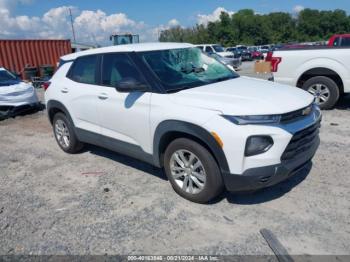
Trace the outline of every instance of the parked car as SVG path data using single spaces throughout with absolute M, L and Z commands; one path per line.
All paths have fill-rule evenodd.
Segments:
M 242 64 L 241 57 L 236 58 L 234 57 L 232 58 L 219 56 L 218 54 L 211 54 L 210 56 L 214 58 L 220 62 L 228 66 L 231 70 L 235 70 L 239 68 L 241 65 Z
M 261 60 L 259 59 L 264 59 L 264 56 L 262 52 L 258 51 L 257 47 L 249 47 L 248 50 L 250 52 L 252 59 L 256 59 Z
M 237 52 L 241 55 L 242 59 L 242 61 L 252 61 L 253 59 L 252 55 L 249 51 L 247 47 L 242 45 L 240 45 L 236 46 L 236 48 Z
M 265 46 L 261 46 L 259 50 L 261 52 L 264 54 L 266 54 L 271 51 L 270 47 L 266 45 Z
M 29 110 L 37 109 L 40 106 L 35 89 L 31 84 L 22 81 L 14 74 L 4 68 L 0 67 L 0 119 L 11 117 Z
M 335 34 L 337 35 L 333 35 L 328 42 L 328 46 L 343 47 L 349 47 L 350 45 L 350 34 Z
M 225 50 L 222 46 L 217 44 L 213 45 L 209 44 L 204 44 L 206 45 L 197 45 L 196 47 L 200 49 L 204 52 L 209 55 L 213 54 L 217 54 L 223 57 L 234 58 L 234 54 L 231 52 L 225 51 Z
M 53 128 L 54 136 L 62 150 L 68 153 L 77 153 L 87 143 L 98 145 L 130 156 L 164 169 L 169 181 L 176 192 L 183 197 L 195 202 L 206 203 L 220 194 L 224 188 L 233 192 L 259 189 L 273 185 L 292 176 L 299 170 L 309 164 L 315 153 L 319 144 L 318 132 L 321 116 L 320 110 L 313 103 L 313 96 L 302 90 L 287 86 L 251 78 L 241 77 L 191 44 L 169 43 L 148 43 L 130 45 L 106 47 L 73 54 L 62 57 L 63 63 L 51 80 L 50 84 L 45 93 L 48 116 Z
M 288 49 L 275 51 L 268 54 L 266 61 L 271 61 L 274 81 L 292 86 L 296 86 L 305 90 L 313 95 L 317 104 L 323 109 L 330 109 L 334 107 L 340 96 L 346 93 L 350 93 L 350 48 L 322 48 L 310 46 L 306 48 Z

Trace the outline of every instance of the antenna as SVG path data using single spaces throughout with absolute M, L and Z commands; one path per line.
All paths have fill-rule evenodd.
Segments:
M 71 9 L 72 8 L 68 8 L 69 10 L 71 25 L 73 37 L 74 42 L 76 43 L 76 39 L 74 27 L 72 14 Z

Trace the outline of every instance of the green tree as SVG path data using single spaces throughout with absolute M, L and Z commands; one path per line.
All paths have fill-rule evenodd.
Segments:
M 175 27 L 161 32 L 159 40 L 163 41 L 188 42 L 196 44 L 211 43 L 219 43 L 228 46 L 233 46 L 238 44 L 253 45 L 261 45 L 275 43 L 280 43 L 327 40 L 333 34 L 350 32 L 350 18 L 345 11 L 341 10 L 327 11 L 322 11 L 310 9 L 304 9 L 295 17 L 288 13 L 278 12 L 263 15 L 257 14 L 252 10 L 248 9 L 244 9 L 239 11 L 231 16 L 224 12 L 220 15 L 220 19 L 214 22 L 210 22 L 207 26 L 202 25 L 198 25 L 188 28 Z

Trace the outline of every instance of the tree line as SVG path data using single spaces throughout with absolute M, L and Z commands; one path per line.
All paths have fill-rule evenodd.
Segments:
M 225 46 L 234 46 L 238 44 L 253 45 L 276 44 L 302 42 L 311 42 L 328 40 L 331 35 L 338 33 L 350 33 L 350 18 L 344 10 L 322 11 L 311 9 L 305 9 L 295 16 L 289 13 L 281 12 L 275 12 L 267 14 L 258 14 L 250 9 L 245 9 L 231 15 L 222 11 L 219 21 L 209 22 L 206 26 L 201 23 L 189 28 L 175 27 L 162 31 L 159 38 L 159 42 L 186 42 L 195 44 L 212 43 L 219 43 Z

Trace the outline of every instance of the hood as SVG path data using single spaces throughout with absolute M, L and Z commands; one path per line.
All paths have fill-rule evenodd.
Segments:
M 185 90 L 170 95 L 170 99 L 175 103 L 182 105 L 210 110 L 218 111 L 224 114 L 235 115 L 253 115 L 282 114 L 297 110 L 310 105 L 314 99 L 312 95 L 298 88 L 279 84 L 259 79 L 244 77 L 238 77 L 238 78 Z
M 34 91 L 33 85 L 22 82 L 20 82 L 20 83 L 12 85 L 6 86 L 0 86 L 0 101 L 9 101 L 19 99 L 17 98 L 25 96 L 28 94 L 32 94 Z
M 231 56 L 235 55 L 231 52 L 217 52 L 217 54 L 223 57 Z
M 8 80 L 6 81 L 1 81 L 0 83 L 0 87 L 5 86 L 9 86 L 18 84 L 22 81 L 18 80 Z
M 236 57 L 238 58 L 232 57 L 220 57 L 220 60 L 223 62 L 227 63 L 231 63 L 233 61 L 241 60 L 241 57 Z

